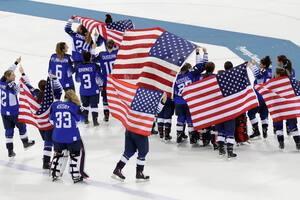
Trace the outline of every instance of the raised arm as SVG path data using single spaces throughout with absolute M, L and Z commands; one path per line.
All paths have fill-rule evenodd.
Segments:
M 55 75 L 49 74 L 50 80 L 51 78 L 52 88 L 55 100 L 60 100 L 62 94 L 63 88 L 57 77 Z
M 75 34 L 77 33 L 72 30 L 72 26 L 74 19 L 73 15 L 67 22 L 64 29 L 66 33 L 70 35 L 71 36 L 77 35 Z
M 207 49 L 203 47 L 201 47 L 196 49 L 196 64 L 193 68 L 195 72 L 202 74 L 205 69 L 205 65 L 208 61 L 208 56 Z M 203 52 L 203 56 L 200 55 L 200 50 L 201 48 Z
M 21 57 L 17 58 L 16 60 L 12 65 L 7 68 L 7 70 L 10 70 L 15 71 L 18 66 L 17 66 L 21 61 Z M 0 80 L 3 82 L 7 81 L 6 80 L 5 76 L 3 75 Z
M 8 69 L 9 70 L 15 71 L 17 67 L 17 66 L 21 61 L 21 57 L 18 57 L 16 60 Z
M 201 75 L 205 70 L 205 65 L 208 61 L 208 54 L 206 48 L 201 47 L 196 49 L 196 64 L 193 68 L 192 74 L 196 77 L 202 76 Z M 200 50 L 201 48 L 203 52 L 203 56 L 200 55 Z
M 248 62 L 247 66 L 250 70 L 251 69 L 252 72 L 256 80 L 257 79 L 258 79 L 260 74 L 260 70 L 258 66 L 257 66 L 255 61 L 254 60 L 250 60 L 252 61 Z
M 30 91 L 32 95 L 33 95 L 35 99 L 39 99 L 38 98 L 40 91 L 40 90 L 33 87 L 30 82 L 29 78 L 25 73 L 24 69 L 22 65 L 19 66 L 19 71 L 24 82 L 27 87 Z

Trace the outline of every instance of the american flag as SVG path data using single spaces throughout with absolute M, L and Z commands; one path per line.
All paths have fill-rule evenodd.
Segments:
M 110 76 L 108 77 L 107 88 L 108 104 L 113 117 L 119 120 L 124 126 L 128 130 L 141 135 L 148 136 L 150 135 L 155 115 L 157 114 L 157 110 L 162 94 L 161 92 L 146 89 L 121 81 Z
M 245 63 L 230 70 L 222 72 L 217 75 L 205 78 L 186 87 L 183 91 L 183 98 L 186 100 L 189 107 L 193 122 L 194 128 L 198 130 L 233 119 L 249 110 L 258 106 L 257 98 L 253 88 L 250 83 L 247 72 L 246 63 Z
M 134 25 L 132 21 L 130 19 L 127 19 L 123 20 L 115 21 L 111 23 L 106 25 L 107 28 L 113 30 L 122 31 L 120 32 L 125 32 L 126 30 L 130 30 L 134 29 Z
M 75 19 L 79 21 L 93 36 L 95 32 L 105 39 L 105 40 L 110 39 L 111 39 L 119 46 L 123 38 L 124 31 L 126 30 L 133 29 L 134 27 L 133 22 L 130 20 L 124 20 L 116 21 L 112 23 L 107 25 L 103 22 L 98 21 L 94 19 L 80 16 L 76 16 Z
M 42 101 L 41 104 L 37 103 L 37 102 L 32 94 L 29 89 L 24 82 L 22 78 L 20 81 L 20 87 L 19 106 L 20 104 L 19 112 L 18 121 L 23 123 L 30 124 L 35 126 L 40 130 L 49 130 L 53 128 L 52 124 L 49 121 L 50 107 L 54 100 L 51 85 L 50 80 L 48 77 L 45 89 L 45 93 Z
M 183 63 L 194 50 L 196 45 L 161 28 L 148 28 L 150 29 L 130 30 L 125 31 L 123 39 L 118 52 L 117 58 L 114 64 L 112 73 L 114 77 L 142 87 L 154 90 L 160 90 L 165 92 L 171 97 L 173 83 L 178 72 Z
M 281 77 L 272 79 L 264 84 L 258 85 L 255 86 L 256 90 L 263 96 L 264 101 L 265 101 L 271 116 L 274 122 L 300 117 L 300 83 L 296 79 L 285 77 Z

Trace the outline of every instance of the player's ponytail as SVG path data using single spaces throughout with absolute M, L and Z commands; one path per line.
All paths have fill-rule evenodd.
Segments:
M 290 76 L 290 74 L 287 69 L 286 69 L 282 67 L 277 67 L 276 70 L 276 77 Z
M 79 99 L 74 90 L 70 89 L 66 91 L 65 94 L 65 99 L 70 101 L 79 106 L 81 105 L 81 103 Z
M 85 42 L 88 44 L 90 44 L 92 40 L 90 32 L 86 32 L 85 35 Z
M 92 40 L 90 32 L 82 25 L 80 25 L 80 27 L 81 35 L 85 36 L 85 42 L 88 44 L 90 44 Z
M 38 99 L 42 99 L 44 96 L 46 85 L 46 80 L 40 80 L 38 84 L 38 87 L 40 91 L 38 95 Z
M 63 58 L 65 54 L 65 51 L 64 53 L 66 43 L 64 42 L 59 42 L 58 44 L 57 42 L 56 49 L 56 53 L 59 59 L 63 59 Z
M 282 67 L 286 69 L 289 73 L 290 75 L 292 72 L 292 62 L 284 55 L 279 55 L 277 58 L 278 62 L 282 63 L 282 65 L 278 67 Z

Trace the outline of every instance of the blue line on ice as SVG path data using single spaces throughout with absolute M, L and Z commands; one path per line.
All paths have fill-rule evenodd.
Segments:
M 242 58 L 249 61 L 249 54 L 241 51 L 245 46 L 247 51 L 257 55 L 261 57 L 269 54 L 275 62 L 276 55 L 285 54 L 292 60 L 295 67 L 300 65 L 300 47 L 292 42 L 288 40 L 279 39 L 254 35 L 222 30 L 177 23 L 130 16 L 112 13 L 115 19 L 120 19 L 129 18 L 133 20 L 137 28 L 147 28 L 155 26 L 165 27 L 169 31 L 175 33 L 180 36 L 192 41 L 216 45 L 221 46 L 225 46 Z M 2 0 L 1 2 L 0 11 L 3 11 L 16 13 L 65 21 L 73 14 L 87 16 L 98 19 L 103 18 L 106 12 L 81 8 L 37 2 L 26 0 Z M 298 80 L 300 77 L 300 73 L 296 71 Z

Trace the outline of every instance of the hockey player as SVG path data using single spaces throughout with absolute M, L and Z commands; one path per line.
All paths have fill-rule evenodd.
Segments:
M 152 135 L 158 135 L 158 130 L 157 119 L 157 115 L 155 119 L 156 120 L 154 120 L 151 132 Z
M 299 150 L 300 150 L 300 133 L 297 126 L 297 120 L 295 117 L 294 119 L 290 119 L 286 120 L 287 122 L 286 121 L 289 131 L 290 129 L 290 135 L 292 135 L 296 145 L 296 149 Z M 284 140 L 283 125 L 283 121 L 278 121 L 280 122 L 275 122 L 273 123 L 279 144 L 279 148 L 282 149 L 284 149 Z M 280 66 L 276 68 L 276 73 L 275 77 L 289 76 L 290 74 L 290 72 L 285 68 Z
M 19 106 L 18 100 L 17 96 L 19 92 L 19 86 L 15 82 L 15 77 L 16 77 L 14 72 L 18 64 L 22 61 L 20 56 L 9 69 L 4 72 L 4 74 L 0 80 L 0 86 L 1 114 L 5 131 L 6 143 L 6 147 L 8 151 L 8 157 L 13 157 L 16 155 L 13 149 L 13 143 L 14 129 L 16 126 L 19 130 L 20 137 L 22 141 L 24 149 L 31 147 L 35 142 L 28 139 L 26 125 L 18 122 Z
M 114 178 L 123 181 L 125 180 L 125 176 L 122 174 L 122 170 L 128 161 L 136 152 L 137 151 L 138 153 L 136 171 L 136 180 L 138 181 L 143 180 L 141 181 L 146 181 L 150 179 L 150 177 L 145 175 L 144 176 L 143 170 L 144 172 L 145 159 L 147 154 L 149 150 L 149 143 L 148 136 L 150 135 L 144 135 L 138 134 L 128 130 L 126 130 L 125 133 L 125 149 L 123 154 L 121 158 L 117 164 L 113 172 L 112 178 Z M 158 106 L 158 110 L 161 111 L 167 99 L 167 98 L 166 94 L 164 94 Z
M 72 25 L 76 16 L 75 15 L 70 18 L 65 26 L 65 31 L 72 39 L 72 59 L 74 63 L 77 63 L 83 61 L 82 55 L 83 51 L 86 51 L 90 52 L 92 51 L 92 47 L 94 43 L 91 35 L 88 31 L 83 25 L 79 25 L 77 28 L 76 32 L 72 30 Z M 101 46 L 104 41 L 104 40 L 100 35 L 95 41 L 97 46 Z
M 39 130 L 41 136 L 44 142 L 43 153 L 43 169 L 50 169 L 51 162 L 52 150 L 53 146 L 52 135 L 53 128 L 49 129 L 51 130 Z M 42 103 L 44 97 L 46 85 L 46 80 L 40 80 L 38 84 L 38 90 L 35 90 L 34 95 L 37 100 L 38 103 Z M 55 80 L 58 82 L 59 82 L 57 79 Z
M 50 169 L 51 162 L 52 146 L 53 148 L 52 134 L 53 128 L 48 129 L 50 130 L 39 130 L 41 136 L 44 142 L 43 153 L 43 169 Z M 26 76 L 22 67 L 20 65 L 19 69 L 22 74 L 22 78 L 24 82 L 31 92 L 35 99 L 36 99 L 37 103 L 41 104 L 43 102 L 46 86 L 46 80 L 40 80 L 38 84 L 38 89 L 34 88 L 31 84 L 28 77 Z M 59 82 L 59 80 L 55 76 L 50 74 L 50 78 L 52 83 L 52 89 L 55 96 L 55 99 L 59 99 L 61 95 L 62 91 L 62 87 Z
M 284 55 L 280 55 L 278 56 L 277 57 L 277 63 L 278 67 L 281 67 L 287 70 L 289 76 L 292 76 L 290 77 L 295 78 L 295 71 L 293 67 L 292 66 L 292 62 Z
M 115 45 L 114 41 L 109 39 L 109 40 L 106 41 L 106 45 L 105 46 L 106 50 L 102 52 L 95 56 L 94 60 L 95 62 L 100 64 L 101 69 L 101 73 L 103 77 L 103 88 L 101 92 L 102 99 L 104 112 L 104 121 L 107 122 L 109 121 L 109 110 L 108 106 L 106 89 L 107 79 L 108 75 L 111 74 L 113 65 L 116 59 L 118 51 L 118 49 Z
M 85 51 L 91 51 L 93 42 L 92 41 L 91 35 L 83 25 L 79 25 L 77 28 L 76 32 L 75 33 L 72 29 L 72 26 L 74 19 L 75 16 L 72 16 L 68 21 L 66 25 L 65 26 L 65 31 L 72 39 L 72 59 L 75 63 L 80 62 L 83 60 L 82 56 L 82 52 Z
M 205 48 L 202 48 L 204 54 L 202 59 L 199 59 L 199 49 L 196 50 L 197 58 L 197 63 L 199 63 L 195 66 L 193 71 L 191 71 L 192 67 L 189 63 L 184 64 L 184 65 L 181 69 L 180 73 L 179 73 L 175 82 L 174 89 L 174 95 L 175 109 L 177 117 L 177 143 L 181 143 L 183 139 L 186 139 L 187 137 L 184 132 L 185 123 L 186 125 L 187 123 L 190 140 L 190 144 L 194 144 L 197 143 L 198 135 L 197 131 L 194 130 L 188 106 L 186 102 L 182 97 L 182 93 L 184 88 L 188 85 L 195 81 L 199 80 L 201 76 L 201 74 L 204 70 L 204 66 L 205 64 L 208 60 L 208 56 L 207 52 Z
M 288 74 L 291 78 L 295 78 L 295 71 L 293 67 L 292 66 L 292 62 L 284 55 L 280 55 L 278 56 L 277 57 L 277 66 L 281 67 L 287 70 Z M 286 121 L 286 124 L 287 134 L 290 135 L 290 130 L 288 125 Z M 296 121 L 298 120 L 294 119 L 292 119 Z
M 112 16 L 109 14 L 104 15 L 106 16 L 105 23 L 108 24 L 112 23 L 113 21 Z
M 172 138 L 170 135 L 171 131 L 172 119 L 172 115 L 173 117 L 175 107 L 174 102 L 171 98 L 167 98 L 167 100 L 163 109 L 158 115 L 157 118 L 157 125 L 158 131 L 160 138 L 164 138 L 166 142 L 167 141 L 171 140 Z
M 67 44 L 64 42 L 58 42 L 56 46 L 56 53 L 51 56 L 49 63 L 48 73 L 56 76 L 60 82 L 64 90 L 72 89 L 75 90 L 73 78 L 72 76 L 74 72 L 73 63 L 69 54 L 67 54 L 68 48 Z
M 235 128 L 236 124 L 235 123 L 235 119 L 231 119 L 233 120 L 226 121 L 216 125 L 215 126 L 218 133 L 218 137 L 217 138 L 219 154 L 220 155 L 222 156 L 226 154 L 225 148 L 225 144 L 226 142 L 227 150 L 227 154 L 228 158 L 236 157 L 237 156 L 234 152 L 233 154 L 233 148 L 235 140 L 234 137 L 235 132 Z M 224 65 L 224 67 L 225 71 L 229 70 L 233 68 L 233 66 L 231 62 L 226 62 Z M 219 73 L 223 73 L 221 70 Z
M 209 127 L 207 127 L 207 128 L 200 131 L 200 134 L 202 131 L 202 136 L 203 146 L 205 146 L 209 145 L 210 141 L 212 143 L 214 150 L 218 149 L 217 140 L 217 135 L 216 128 L 213 126 Z M 215 68 L 215 64 L 211 62 L 209 62 L 204 65 L 205 73 L 201 75 L 200 80 L 211 76 L 215 76 L 214 72 Z
M 79 91 L 82 104 L 82 106 L 85 110 L 84 113 L 85 119 L 85 123 L 88 124 L 89 122 L 88 120 L 89 106 L 92 113 L 93 125 L 95 126 L 99 126 L 98 119 L 98 115 L 99 93 L 99 88 L 102 87 L 102 80 L 101 80 L 99 75 L 100 71 L 100 66 L 95 63 L 91 62 L 91 56 L 90 52 L 85 52 L 84 50 L 83 55 L 83 59 L 84 59 L 83 63 L 77 64 L 75 68 L 76 74 L 76 81 L 81 83 L 80 84 L 80 91 Z
M 68 158 L 68 151 L 70 156 L 69 169 L 70 173 L 74 183 L 79 182 L 88 177 L 83 171 L 84 167 L 84 154 L 81 153 L 83 146 L 81 139 L 79 130 L 77 126 L 77 123 L 80 119 L 79 115 L 82 113 L 82 109 L 80 107 L 80 102 L 74 91 L 75 90 L 67 90 L 65 93 L 65 101 L 57 101 L 52 104 L 50 112 L 50 120 L 54 126 L 53 135 L 54 149 L 55 153 L 52 161 L 51 168 L 51 172 L 52 180 L 54 181 L 61 177 L 64 171 Z
M 254 138 L 260 136 L 260 133 L 258 125 L 258 121 L 255 114 L 259 113 L 260 115 L 262 125 L 263 137 L 267 139 L 268 124 L 269 120 L 268 119 L 269 112 L 264 100 L 261 95 L 257 92 L 256 92 L 259 102 L 259 106 L 248 111 L 248 116 L 251 122 L 253 130 L 253 134 L 249 136 L 251 137 L 249 138 Z M 254 84 L 261 84 L 265 83 L 272 78 L 271 60 L 269 56 L 266 56 L 260 60 L 260 62 L 259 69 L 256 65 L 252 65 L 251 68 L 253 70 L 255 78 L 256 78 Z

